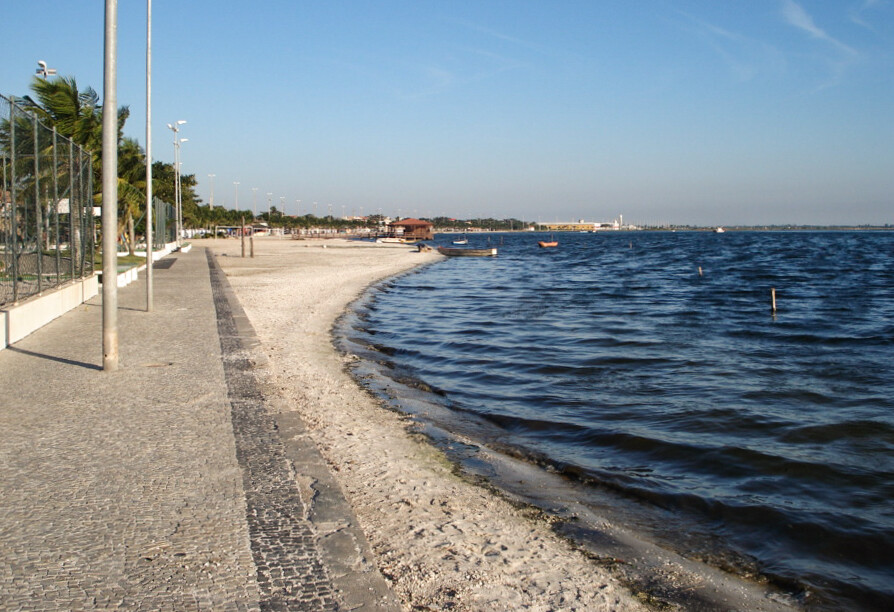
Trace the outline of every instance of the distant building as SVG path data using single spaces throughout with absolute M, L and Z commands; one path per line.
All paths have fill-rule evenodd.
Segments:
M 392 222 L 388 224 L 389 232 L 392 236 L 406 239 L 417 240 L 432 240 L 434 236 L 433 231 L 433 224 L 427 221 L 411 218 L 407 218 Z
M 618 219 L 611 222 L 585 222 L 583 219 L 576 222 L 554 222 L 538 223 L 539 229 L 551 231 L 596 231 L 619 230 L 623 227 Z

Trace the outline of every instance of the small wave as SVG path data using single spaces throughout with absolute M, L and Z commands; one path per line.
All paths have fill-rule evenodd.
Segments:
M 696 233 L 563 235 L 560 249 L 542 258 L 528 236 L 507 236 L 496 260 L 448 263 L 383 285 L 350 333 L 373 347 L 368 358 L 394 362 L 390 377 L 442 403 L 441 426 L 450 427 L 449 413 L 484 421 L 465 430 L 469 436 L 489 436 L 509 451 L 595 487 L 606 487 L 629 498 L 689 516 L 775 575 L 847 604 L 887 596 L 863 558 L 886 562 L 879 554 L 894 532 L 889 500 L 894 496 L 894 387 L 889 364 L 894 325 L 894 233 L 730 233 L 720 236 Z M 849 261 L 861 261 L 859 280 L 837 273 Z M 777 288 L 778 313 L 769 313 L 769 287 Z M 863 596 L 842 586 L 849 582 L 865 592 Z

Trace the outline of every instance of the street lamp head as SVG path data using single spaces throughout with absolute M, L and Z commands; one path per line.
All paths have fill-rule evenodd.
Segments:
M 36 74 L 41 75 L 46 79 L 48 75 L 55 75 L 57 70 L 51 69 L 47 67 L 47 62 L 42 60 L 38 60 L 39 67 L 36 71 Z

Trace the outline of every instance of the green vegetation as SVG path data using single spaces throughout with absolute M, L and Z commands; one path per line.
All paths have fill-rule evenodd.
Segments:
M 128 267 L 132 267 L 144 264 L 146 260 L 145 256 L 129 255 L 124 255 L 118 254 L 117 261 L 119 267 L 127 266 Z M 97 250 L 94 254 L 94 264 L 96 270 L 102 270 L 102 254 L 100 250 Z

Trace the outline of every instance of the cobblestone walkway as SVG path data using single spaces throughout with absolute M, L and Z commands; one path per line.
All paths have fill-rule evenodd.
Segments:
M 256 363 L 237 326 L 229 300 L 223 289 L 225 281 L 222 271 L 215 264 L 209 252 L 209 264 L 222 353 L 231 407 L 237 458 L 242 469 L 252 553 L 256 565 L 262 610 L 338 610 L 332 585 L 316 544 L 316 538 L 308 520 L 308 502 L 302 500 L 291 462 L 287 459 L 275 420 L 267 411 L 263 393 L 254 371 Z
M 369 559 L 368 544 L 327 468 L 296 414 L 281 406 L 275 411 L 263 391 L 263 356 L 255 336 L 218 265 L 201 247 L 171 256 L 155 271 L 154 312 L 145 312 L 145 280 L 118 290 L 119 371 L 102 371 L 102 308 L 99 296 L 0 352 L 0 610 L 314 610 L 399 610 L 399 603 Z
M 0 353 L 0 610 L 259 610 L 260 593 L 245 514 L 242 473 L 237 458 L 207 268 L 203 252 L 173 255 L 170 269 L 156 271 L 155 311 L 145 312 L 145 284 L 139 283 L 119 290 L 120 368 L 116 373 L 101 371 L 101 302 L 96 297 Z

